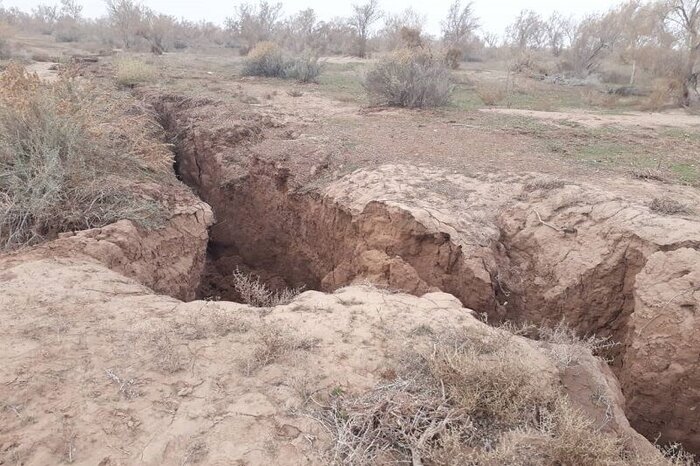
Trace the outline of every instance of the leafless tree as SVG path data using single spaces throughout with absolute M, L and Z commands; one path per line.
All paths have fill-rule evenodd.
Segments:
M 59 11 L 57 5 L 43 5 L 41 4 L 32 10 L 33 19 L 39 23 L 41 30 L 44 34 L 49 34 L 53 33 L 54 28 L 59 18 Z
M 252 49 L 258 42 L 271 40 L 273 34 L 278 26 L 282 10 L 282 3 L 273 3 L 262 0 L 257 5 L 246 3 L 237 6 L 234 16 L 226 19 L 226 25 L 228 30 L 243 40 L 246 44 L 247 49 Z
M 422 45 L 422 34 L 426 19 L 425 17 L 409 7 L 400 13 L 396 14 L 387 15 L 385 19 L 385 25 L 381 33 L 387 49 L 392 50 L 402 46 L 415 47 Z
M 559 56 L 565 47 L 568 46 L 567 40 L 569 36 L 568 33 L 573 26 L 573 22 L 570 18 L 566 18 L 558 12 L 554 12 L 544 25 L 544 32 L 547 44 L 554 56 Z
M 296 52 L 300 52 L 306 49 L 317 48 L 314 39 L 317 34 L 317 19 L 314 10 L 309 8 L 301 11 L 293 15 L 284 22 L 283 27 L 282 40 L 287 48 Z
M 668 12 L 666 16 L 666 20 L 669 25 L 678 29 L 682 36 L 687 55 L 685 61 L 684 73 L 682 86 L 681 105 L 688 106 L 691 102 L 691 92 L 698 96 L 698 78 L 700 71 L 696 69 L 700 60 L 700 0 L 670 0 L 668 4 Z
M 494 48 L 498 47 L 499 43 L 499 35 L 495 33 L 491 32 L 483 32 L 481 35 L 481 39 L 487 48 Z
M 507 28 L 507 36 L 511 44 L 521 50 L 528 49 L 536 49 L 542 47 L 545 41 L 546 35 L 546 24 L 536 12 L 529 10 L 522 10 L 514 22 Z
M 357 55 L 361 58 L 365 58 L 367 54 L 367 44 L 371 28 L 383 15 L 379 8 L 379 4 L 378 0 L 370 0 L 366 3 L 361 5 L 353 4 L 353 14 L 350 19 L 350 23 L 357 35 Z
M 441 23 L 442 29 L 443 40 L 448 47 L 459 47 L 465 39 L 479 27 L 479 22 L 473 11 L 473 5 L 471 1 L 462 7 L 461 0 L 456 0 L 450 5 L 447 16 Z
M 119 36 L 125 48 L 132 48 L 136 43 L 142 23 L 145 12 L 145 8 L 134 0 L 106 0 L 108 15 L 111 24 Z
M 83 6 L 79 4 L 74 0 L 61 0 L 61 9 L 60 11 L 62 16 L 69 18 L 77 22 L 81 17 Z

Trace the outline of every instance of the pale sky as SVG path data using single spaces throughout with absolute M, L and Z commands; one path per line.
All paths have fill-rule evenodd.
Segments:
M 556 10 L 568 15 L 579 17 L 589 12 L 602 11 L 620 3 L 620 0 L 486 0 L 474 0 L 474 9 L 484 30 L 501 34 L 523 8 L 536 11 L 546 17 Z M 143 4 L 156 11 L 193 20 L 207 20 L 222 25 L 224 18 L 231 15 L 234 5 L 242 2 L 227 0 L 200 1 L 176 0 L 141 0 Z M 445 15 L 451 0 L 433 0 L 429 2 L 413 0 L 380 0 L 381 10 L 389 12 L 398 12 L 410 6 L 427 17 L 427 33 L 438 34 L 440 30 L 440 21 Z M 313 8 L 320 20 L 327 20 L 339 16 L 346 16 L 350 14 L 353 1 L 313 0 L 282 0 L 284 14 L 290 14 L 305 8 Z M 39 4 L 58 3 L 58 0 L 0 0 L 0 4 L 6 7 L 15 6 L 27 11 Z M 86 16 L 93 17 L 102 16 L 105 12 L 104 2 L 100 0 L 78 0 L 84 7 L 83 11 Z M 365 0 L 357 0 L 358 4 Z

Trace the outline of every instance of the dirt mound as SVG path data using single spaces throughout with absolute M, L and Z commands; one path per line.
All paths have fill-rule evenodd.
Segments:
M 453 297 L 438 292 L 416 297 L 363 287 L 345 288 L 331 295 L 307 291 L 290 305 L 260 310 L 229 302 L 196 301 L 187 303 L 154 294 L 145 286 L 93 262 L 28 258 L 4 269 L 0 313 L 7 330 L 0 335 L 3 348 L 11 348 L 0 371 L 0 396 L 4 408 L 0 413 L 0 452 L 3 463 L 48 464 L 67 462 L 82 464 L 234 464 L 327 464 L 327 454 L 335 448 L 333 439 L 319 421 L 319 409 L 335 397 L 360 395 L 394 379 L 401 355 L 444 331 L 458 332 L 477 345 L 493 340 L 537 373 L 539 385 L 565 392 L 573 407 L 584 411 L 601 430 L 622 440 L 629 454 L 656 456 L 649 444 L 630 428 L 622 411 L 622 394 L 608 369 L 588 353 L 579 352 L 575 362 L 563 368 L 555 355 L 563 348 L 529 340 L 485 325 Z M 41 275 L 42 295 L 36 295 L 36 276 Z

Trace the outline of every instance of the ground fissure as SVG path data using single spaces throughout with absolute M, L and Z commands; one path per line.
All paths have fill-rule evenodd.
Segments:
M 230 276 L 237 268 L 257 275 L 272 288 L 297 287 L 326 291 L 365 281 L 418 295 L 439 290 L 453 294 L 466 306 L 497 321 L 504 319 L 554 324 L 562 319 L 582 334 L 606 335 L 621 343 L 608 355 L 628 397 L 628 414 L 636 428 L 649 437 L 661 432 L 663 440 L 678 440 L 678 428 L 695 422 L 692 413 L 679 420 L 646 412 L 650 402 L 672 404 L 666 391 L 669 381 L 651 383 L 636 376 L 640 358 L 649 358 L 647 343 L 640 344 L 638 332 L 648 318 L 645 291 L 637 288 L 637 276 L 644 273 L 650 258 L 682 250 L 686 255 L 697 253 L 700 235 L 696 218 L 662 218 L 643 207 L 591 187 L 543 179 L 536 175 L 467 177 L 427 167 L 388 165 L 340 174 L 327 167 L 326 178 L 315 184 L 296 176 L 294 154 L 285 159 L 268 158 L 255 147 L 278 127 L 269 117 L 234 117 L 214 126 L 206 111 L 217 113 L 216 104 L 162 95 L 151 100 L 174 143 L 178 176 L 212 207 L 217 221 L 210 230 L 207 262 L 197 296 L 238 301 Z M 685 440 L 692 449 L 699 445 L 699 437 L 691 432 Z M 689 385 L 693 376 L 682 375 L 675 381 Z M 676 331 L 667 326 L 661 331 L 667 339 Z M 672 222 L 671 234 L 660 234 L 661 224 L 666 230 Z M 692 281 L 690 270 L 679 275 Z

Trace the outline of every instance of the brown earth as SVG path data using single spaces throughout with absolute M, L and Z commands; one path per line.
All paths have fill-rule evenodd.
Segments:
M 666 373 L 666 366 L 650 387 L 639 386 L 654 357 L 664 359 L 670 351 L 653 345 L 630 325 L 642 301 L 635 277 L 646 274 L 650 257 L 673 255 L 677 250 L 700 248 L 700 221 L 695 214 L 669 215 L 656 213 L 629 193 L 634 190 L 655 193 L 648 183 L 629 182 L 617 193 L 585 183 L 533 174 L 461 175 L 433 166 L 387 164 L 342 174 L 324 155 L 291 150 L 280 155 L 263 150 L 294 125 L 261 116 L 241 115 L 222 103 L 165 96 L 152 100 L 171 134 L 177 134 L 176 148 L 179 173 L 213 208 L 219 222 L 211 228 L 209 271 L 200 295 L 237 299 L 226 277 L 237 267 L 255 270 L 273 286 L 301 286 L 328 291 L 359 281 L 368 280 L 418 295 L 438 289 L 455 295 L 466 306 L 496 319 L 542 322 L 565 321 L 581 333 L 608 336 L 621 343 L 610 355 L 625 392 L 635 393 L 628 412 L 635 425 L 652 439 L 659 433 L 663 441 L 682 441 L 692 449 L 700 448 L 697 410 L 700 376 L 696 362 L 680 357 L 677 377 Z M 698 349 L 691 335 L 678 329 L 671 331 L 678 346 Z M 690 326 L 695 325 L 696 296 L 689 292 L 684 309 Z M 688 205 L 698 205 L 698 193 L 688 189 L 679 191 Z M 673 410 L 677 405 L 676 391 L 682 391 L 687 401 L 682 414 Z M 639 346 L 646 347 L 643 359 L 626 349 Z M 657 304 L 656 313 L 679 312 Z M 646 411 L 646 401 L 657 407 L 652 416 Z M 688 265 L 686 274 L 697 272 L 698 263 Z M 672 314 L 659 320 L 674 322 Z
M 366 287 L 349 287 L 330 294 L 309 291 L 287 305 L 265 310 L 229 302 L 194 301 L 186 303 L 158 294 L 97 262 L 72 259 L 30 259 L 4 268 L 0 309 L 6 330 L 1 336 L 3 348 L 12 348 L 0 370 L 0 420 L 0 460 L 5 464 L 49 464 L 66 463 L 110 465 L 131 464 L 327 464 L 331 439 L 313 413 L 332 393 L 361 394 L 388 379 L 401 354 L 428 341 L 427 333 L 458 329 L 473 340 L 499 338 L 512 354 L 538 372 L 542 384 L 563 389 L 575 407 L 586 413 L 603 431 L 623 436 L 630 451 L 655 457 L 652 446 L 630 428 L 622 410 L 623 399 L 616 380 L 604 364 L 587 353 L 580 353 L 575 363 L 561 370 L 546 345 L 487 326 L 450 295 L 435 292 L 419 297 L 384 292 Z M 271 335 L 282 336 L 290 347 L 261 361 L 260 355 Z M 42 294 L 36 294 L 36 277 L 41 276 Z
M 575 404 L 605 428 L 629 438 L 633 449 L 649 450 L 626 421 L 651 440 L 679 441 L 692 451 L 700 452 L 700 380 L 698 326 L 700 223 L 698 190 L 585 169 L 527 151 L 534 145 L 530 137 L 485 129 L 430 113 L 362 110 L 313 95 L 301 100 L 283 95 L 265 106 L 152 91 L 144 92 L 172 139 L 178 175 L 205 203 L 186 195 L 164 228 L 148 232 L 124 220 L 104 228 L 68 234 L 37 247 L 0 257 L 2 347 L 11 349 L 0 372 L 0 463 L 48 464 L 60 461 L 90 464 L 238 463 L 322 464 L 332 439 L 309 415 L 309 391 L 362 393 L 380 383 L 405 347 L 416 344 L 415 327 L 458 328 L 477 337 L 493 330 L 475 318 L 474 312 L 494 321 L 566 322 L 580 333 L 608 336 L 621 343 L 610 353 L 612 370 L 588 355 L 571 369 L 559 370 L 542 342 L 511 336 L 513 344 L 546 383 L 563 387 Z M 195 298 L 239 300 L 229 277 L 236 267 L 258 273 L 271 287 L 300 286 L 335 294 L 308 292 L 289 305 L 263 311 L 231 302 L 191 301 Z M 289 354 L 253 370 L 256 351 L 275 327 L 297 343 Z M 651 210 L 651 199 L 669 195 L 691 208 L 669 215 Z M 602 386 L 614 415 L 590 402 Z M 391 294 L 356 285 L 368 282 L 415 295 Z M 251 82 L 240 93 L 261 95 L 267 88 Z

